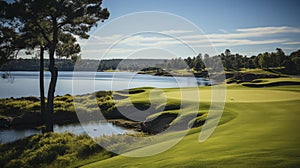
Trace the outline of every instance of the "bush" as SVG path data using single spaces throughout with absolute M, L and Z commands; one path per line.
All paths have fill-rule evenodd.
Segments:
M 111 96 L 112 94 L 112 92 L 110 91 L 97 91 L 99 92 L 95 92 L 95 96 L 98 98 L 107 96 Z
M 34 112 L 32 111 L 36 112 L 40 111 L 40 102 L 33 102 L 35 103 L 31 103 L 27 105 L 26 104 L 25 110 L 26 108 L 26 111 L 30 112 Z

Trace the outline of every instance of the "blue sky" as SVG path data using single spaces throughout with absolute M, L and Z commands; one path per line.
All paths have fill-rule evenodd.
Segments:
M 223 52 L 228 48 L 234 53 L 238 53 L 249 56 L 256 55 L 263 52 L 272 52 L 278 47 L 283 49 L 287 54 L 300 49 L 300 12 L 299 8 L 300 4 L 300 0 L 191 0 L 103 0 L 103 7 L 109 8 L 110 14 L 110 18 L 96 28 L 90 32 L 91 36 L 89 40 L 77 39 L 82 47 L 82 57 L 87 59 L 134 58 L 168 58 L 194 56 L 198 53 L 213 55 Z M 152 16 L 140 14 L 146 11 L 156 11 L 161 13 L 149 15 L 155 15 L 153 20 Z M 140 33 L 143 31 L 151 31 L 157 33 Z M 175 14 L 174 18 L 170 18 L 167 14 Z M 138 17 L 131 14 L 139 12 Z M 189 47 L 182 45 L 186 43 Z
M 227 47 L 234 53 L 240 53 L 249 56 L 258 54 L 258 53 L 267 51 L 269 52 L 274 51 L 278 47 L 282 48 L 287 54 L 293 51 L 300 49 L 300 10 L 298 9 L 300 5 L 300 1 L 294 0 L 241 0 L 209 0 L 205 1 L 197 0 L 163 0 L 159 1 L 147 0 L 104 0 L 103 7 L 107 7 L 111 14 L 108 20 L 100 24 L 100 28 L 96 29 L 96 33 L 102 31 L 101 28 L 110 24 L 117 18 L 136 12 L 152 11 L 165 12 L 178 15 L 188 20 L 200 28 L 216 49 L 217 53 L 223 52 Z M 120 40 L 124 32 L 124 29 L 129 29 L 133 26 L 124 24 L 119 26 L 115 26 L 111 32 L 104 37 L 103 32 L 98 38 L 107 38 L 114 36 L 113 41 Z M 161 26 L 166 28 L 164 32 L 177 31 L 177 36 L 180 31 L 189 31 L 186 29 L 184 30 L 177 27 L 167 29 L 162 21 Z M 192 40 L 184 38 L 194 36 L 193 41 L 197 40 L 196 34 L 188 34 L 186 32 L 178 36 L 185 40 Z M 176 54 L 182 57 L 193 56 L 193 53 L 176 51 Z M 119 54 L 129 50 L 129 48 L 119 46 L 117 54 Z M 136 20 L 137 25 L 148 22 L 142 18 Z M 141 35 L 134 39 L 143 41 L 147 35 Z M 93 54 L 85 54 L 84 58 L 97 58 Z M 139 51 L 142 48 L 130 49 Z M 102 48 L 98 46 L 94 46 L 94 49 Z M 169 51 L 175 52 L 170 46 Z M 153 37 L 160 40 L 156 34 Z M 209 55 L 215 53 L 208 51 Z M 102 50 L 110 45 L 106 45 Z M 198 52 L 206 52 L 205 50 Z M 133 21 L 131 24 L 135 24 Z
M 243 28 L 265 26 L 300 26 L 299 18 L 300 14 L 299 8 L 300 2 L 296 0 L 242 0 L 229 0 L 231 1 L 223 0 L 169 0 L 156 1 L 150 0 L 103 0 L 103 6 L 108 8 L 111 13 L 110 20 L 129 13 L 147 11 L 157 11 L 168 12 L 176 14 L 186 18 L 202 28 L 205 32 L 210 33 L 216 32 L 220 29 L 224 29 L 233 30 L 237 28 Z

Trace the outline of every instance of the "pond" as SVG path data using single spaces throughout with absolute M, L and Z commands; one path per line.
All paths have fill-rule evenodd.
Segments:
M 82 125 L 79 123 L 70 124 L 64 125 L 54 125 L 54 132 L 62 133 L 66 132 L 70 132 L 74 134 L 78 135 L 86 133 L 90 136 L 93 137 L 97 137 L 105 135 L 109 135 L 124 134 L 128 132 L 132 132 L 132 130 L 129 130 L 122 127 L 116 126 L 110 123 L 104 122 L 92 122 Z M 3 143 L 11 142 L 26 137 L 36 134 L 41 133 L 41 130 L 35 129 L 9 129 L 5 130 L 0 130 L 0 142 Z

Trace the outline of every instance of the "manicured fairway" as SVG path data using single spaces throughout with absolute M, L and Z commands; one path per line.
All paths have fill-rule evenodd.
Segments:
M 162 153 L 153 156 L 137 158 L 131 157 L 118 156 L 84 166 L 87 167 L 155 167 L 252 167 L 300 167 L 300 161 L 300 86 L 283 86 L 263 88 L 256 88 L 244 87 L 240 85 L 230 85 L 227 89 L 227 95 L 225 109 L 223 115 L 223 120 L 228 116 L 235 116 L 218 126 L 213 134 L 206 142 L 198 142 L 200 128 L 192 129 L 189 134 L 182 139 L 177 145 Z M 201 101 L 208 102 L 210 98 L 210 88 L 200 88 Z M 166 95 L 175 101 L 179 96 L 178 90 L 174 89 L 166 89 Z M 140 100 L 148 93 L 145 92 L 135 96 Z M 186 92 L 193 92 L 194 88 L 185 89 Z M 141 148 L 136 150 L 140 152 L 150 150 Z M 156 148 L 164 144 L 157 144 Z M 197 101 L 193 99 L 185 101 Z

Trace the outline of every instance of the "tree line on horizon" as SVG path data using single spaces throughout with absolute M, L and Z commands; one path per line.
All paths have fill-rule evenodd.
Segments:
M 268 52 L 260 53 L 256 56 L 247 57 L 237 53 L 233 55 L 230 50 L 226 48 L 225 52 L 220 54 L 216 56 L 210 56 L 205 53 L 203 57 L 201 53 L 194 57 L 188 57 L 184 59 L 180 58 L 166 59 L 117 59 L 101 60 L 98 66 L 97 71 L 101 72 L 102 71 L 116 70 L 125 71 L 139 71 L 145 68 L 151 67 L 155 67 L 167 70 L 173 70 L 186 69 L 193 70 L 198 72 L 207 70 L 206 69 L 205 61 L 208 64 L 212 65 L 218 57 L 221 60 L 225 71 L 237 71 L 241 69 L 266 69 L 275 68 L 280 69 L 282 73 L 291 74 L 300 74 L 300 50 L 292 52 L 290 55 L 286 55 L 280 48 L 277 48 L 275 52 Z M 39 71 L 39 61 L 37 58 L 31 59 L 24 59 L 20 58 L 18 59 L 14 59 L 5 65 L 0 68 L 0 70 L 5 71 L 18 71 L 16 70 Z M 73 71 L 75 64 L 76 60 L 72 59 L 57 59 L 55 64 L 59 71 Z M 91 71 L 90 67 L 89 65 L 98 60 L 89 60 L 80 58 L 76 64 L 82 64 L 81 69 L 83 71 Z M 47 67 L 49 63 L 49 60 L 45 59 L 45 63 L 44 67 Z
M 167 60 L 160 64 L 158 64 L 155 66 L 165 70 L 175 69 L 191 69 L 198 72 L 200 71 L 204 71 L 208 68 L 205 64 L 212 65 L 208 67 L 213 67 L 214 62 L 218 59 L 217 58 L 221 60 L 225 71 L 237 71 L 243 69 L 241 68 L 248 69 L 264 69 L 277 68 L 282 70 L 281 72 L 289 74 L 300 74 L 300 50 L 292 52 L 290 55 L 286 55 L 281 48 L 276 48 L 276 52 L 268 52 L 260 53 L 256 56 L 247 57 L 237 53 L 233 55 L 230 50 L 226 49 L 224 53 L 218 54 L 220 55 L 210 57 L 208 54 L 204 54 L 204 56 L 200 53 L 196 56 L 192 57 L 188 57 L 184 59 L 180 58 L 170 59 L 172 60 Z
M 55 63 L 56 66 L 59 71 L 73 71 L 75 66 L 79 66 L 74 70 L 79 71 L 98 71 L 98 72 L 114 70 L 127 71 L 138 71 L 146 67 L 151 67 L 164 61 L 166 60 L 160 59 L 117 59 L 101 60 L 100 62 L 97 60 L 82 59 L 78 59 L 77 62 L 71 59 L 57 59 Z M 0 71 L 39 71 L 40 67 L 40 62 L 38 58 L 34 58 L 28 59 L 18 58 L 20 59 L 12 59 L 8 62 L 0 67 Z M 44 62 L 44 66 L 46 71 L 49 64 L 49 59 L 45 59 Z M 90 65 L 96 63 L 99 62 L 97 69 L 93 69 Z

